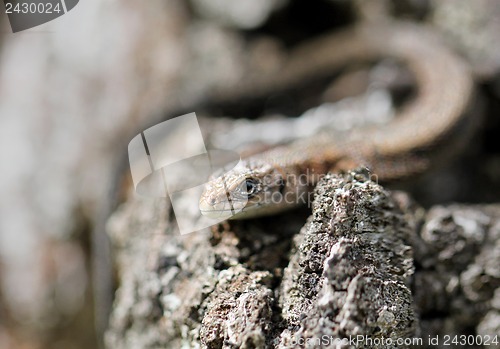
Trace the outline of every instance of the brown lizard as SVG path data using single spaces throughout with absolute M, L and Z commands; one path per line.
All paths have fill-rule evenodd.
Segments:
M 265 86 L 266 91 L 280 90 L 310 77 L 328 73 L 353 60 L 370 61 L 390 57 L 404 63 L 415 77 L 417 88 L 417 96 L 400 110 L 396 118 L 383 127 L 370 127 L 344 135 L 324 133 L 264 152 L 243 161 L 238 167 L 210 181 L 200 199 L 199 205 L 202 213 L 209 217 L 218 217 L 221 212 L 238 212 L 231 218 L 245 218 L 272 214 L 304 203 L 304 194 L 311 191 L 321 175 L 366 165 L 381 181 L 387 182 L 422 172 L 457 148 L 457 143 L 466 138 L 475 122 L 475 116 L 468 112 L 473 102 L 473 80 L 465 64 L 453 52 L 437 41 L 435 36 L 422 27 L 407 23 L 392 23 L 359 25 L 342 33 L 326 36 L 299 48 L 290 56 L 290 60 L 277 75 L 256 84 L 250 88 L 258 90 L 257 85 Z

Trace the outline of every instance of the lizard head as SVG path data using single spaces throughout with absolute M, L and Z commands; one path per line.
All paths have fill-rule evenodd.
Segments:
M 218 218 L 224 216 L 232 216 L 229 218 L 249 218 L 273 213 L 279 210 L 285 203 L 284 196 L 287 183 L 281 171 L 275 167 L 261 161 L 246 160 L 241 163 L 230 171 L 216 177 L 214 176 L 206 185 L 199 201 L 199 206 L 201 213 L 205 216 L 212 218 Z

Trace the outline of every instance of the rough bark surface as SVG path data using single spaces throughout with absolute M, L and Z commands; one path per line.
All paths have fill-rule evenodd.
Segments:
M 358 171 L 341 175 L 326 175 L 317 187 L 310 218 L 306 209 L 274 217 L 243 221 L 229 221 L 205 231 L 179 236 L 168 202 L 129 199 L 109 221 L 109 231 L 117 250 L 119 284 L 110 326 L 106 338 L 108 348 L 271 348 L 318 347 L 320 338 L 328 338 L 321 346 L 334 348 L 369 347 L 405 347 L 395 344 L 396 339 L 449 334 L 497 334 L 500 330 L 500 207 L 455 205 L 434 207 L 427 211 L 414 204 L 406 193 L 389 191 L 369 179 L 366 173 Z M 365 335 L 366 342 L 334 342 L 334 338 L 350 338 Z M 387 340 L 379 345 L 369 344 L 370 339 Z M 393 339 L 394 345 L 388 345 L 387 339 Z

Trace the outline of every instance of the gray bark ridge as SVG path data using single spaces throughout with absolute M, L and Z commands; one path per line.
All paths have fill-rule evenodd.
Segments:
M 108 227 L 117 255 L 117 266 L 120 282 L 106 339 L 107 348 L 339 348 L 409 348 L 396 340 L 418 338 L 424 339 L 422 347 L 428 347 L 427 338 L 432 335 L 467 334 L 493 335 L 498 333 L 500 268 L 500 207 L 496 205 L 471 206 L 463 205 L 438 206 L 426 211 L 417 205 L 404 192 L 391 192 L 371 180 L 368 172 L 360 170 L 338 175 L 326 175 L 317 186 L 310 216 L 307 209 L 255 220 L 229 221 L 201 232 L 179 236 L 169 202 L 130 199 L 110 219 Z

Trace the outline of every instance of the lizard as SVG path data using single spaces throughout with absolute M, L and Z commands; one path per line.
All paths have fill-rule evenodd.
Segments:
M 233 212 L 231 219 L 248 218 L 274 214 L 301 204 L 305 193 L 311 192 L 321 175 L 362 166 L 370 169 L 381 182 L 389 182 L 421 173 L 459 149 L 471 133 L 477 120 L 472 111 L 475 98 L 473 79 L 466 64 L 446 46 L 439 42 L 434 34 L 421 26 L 403 22 L 360 24 L 341 33 L 333 33 L 298 48 L 277 75 L 267 79 L 266 83 L 261 83 L 268 90 L 278 90 L 294 84 L 312 75 L 325 74 L 353 60 L 370 61 L 390 57 L 402 62 L 414 76 L 418 95 L 400 109 L 396 117 L 384 127 L 367 127 L 345 135 L 334 133 L 323 133 L 266 151 L 245 159 L 235 168 L 219 176 L 214 175 L 206 185 L 199 201 L 199 208 L 202 214 L 216 219 L 222 213 Z

